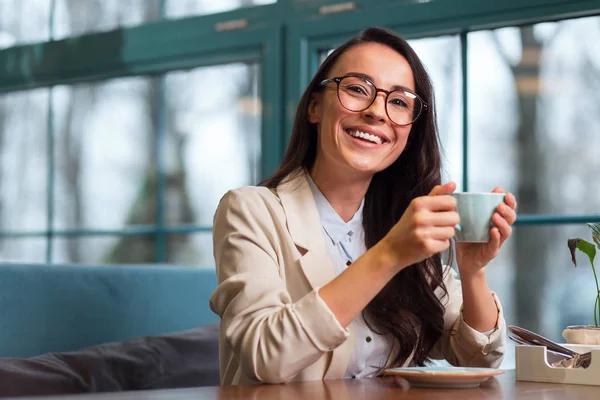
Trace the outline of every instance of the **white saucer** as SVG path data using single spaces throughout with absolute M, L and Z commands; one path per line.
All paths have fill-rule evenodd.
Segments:
M 504 370 L 488 368 L 447 367 L 412 367 L 410 368 L 390 368 L 383 371 L 385 375 L 396 375 L 405 379 L 414 387 L 443 388 L 472 388 L 476 387 L 493 376 L 503 374 Z

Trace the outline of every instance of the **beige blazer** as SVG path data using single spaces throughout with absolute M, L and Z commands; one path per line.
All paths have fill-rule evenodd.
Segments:
M 315 291 L 336 277 L 335 269 L 326 249 L 325 239 L 314 199 L 304 173 L 299 173 L 292 179 L 272 190 L 262 187 L 247 187 L 230 191 L 223 197 L 215 214 L 213 235 L 214 251 L 219 285 L 209 300 L 211 309 L 221 317 L 219 346 L 221 383 L 225 385 L 264 382 L 270 383 L 343 378 L 354 349 L 353 330 L 343 328 Z M 469 327 L 461 318 L 462 293 L 460 283 L 452 269 L 448 269 L 445 280 L 449 295 L 442 300 L 445 305 L 444 334 L 431 353 L 432 358 L 446 359 L 454 365 L 498 367 L 505 349 L 506 329 L 501 306 L 494 294 L 499 314 L 497 329 L 489 337 Z M 409 365 L 413 357 L 409 357 L 405 365 Z M 393 358 L 394 348 L 388 361 Z

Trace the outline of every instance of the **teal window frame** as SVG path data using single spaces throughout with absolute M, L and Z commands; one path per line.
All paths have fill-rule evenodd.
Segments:
M 425 1 L 403 0 L 362 0 L 351 2 L 323 0 L 280 0 L 274 4 L 240 9 L 218 14 L 159 21 L 138 26 L 60 40 L 13 47 L 0 51 L 0 94 L 20 90 L 129 76 L 146 75 L 162 80 L 162 74 L 169 71 L 241 61 L 256 60 L 261 64 L 262 138 L 261 176 L 265 177 L 276 169 L 282 158 L 290 135 L 297 103 L 304 89 L 317 68 L 321 51 L 337 46 L 363 28 L 374 25 L 389 27 L 410 38 L 455 34 L 460 36 L 463 80 L 463 189 L 468 189 L 468 126 L 466 122 L 468 105 L 466 60 L 469 32 L 479 30 L 596 15 L 600 15 L 600 0 L 506 0 L 502 2 L 474 0 L 433 0 Z M 53 260 L 53 239 L 60 237 L 157 235 L 156 262 L 166 261 L 165 240 L 168 234 L 187 234 L 212 231 L 212 226 L 167 226 L 164 217 L 164 158 L 161 150 L 165 139 L 164 122 L 164 91 L 159 91 L 158 130 L 155 134 L 157 142 L 158 203 L 155 226 L 130 226 L 114 230 L 84 229 L 54 230 L 54 134 L 50 111 L 48 136 L 50 152 L 48 164 L 47 229 L 34 232 L 0 230 L 0 238 L 47 238 L 46 263 Z M 600 215 L 540 215 L 519 215 L 517 225 L 576 224 L 584 222 L 600 222 Z M 243 29 L 216 31 L 215 27 L 224 21 L 245 21 Z M 352 4 L 347 11 L 328 13 L 341 3 Z

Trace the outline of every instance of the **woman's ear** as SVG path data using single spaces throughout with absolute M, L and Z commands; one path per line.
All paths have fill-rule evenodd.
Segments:
M 309 122 L 313 124 L 317 124 L 321 122 L 320 119 L 321 97 L 318 93 L 314 93 L 312 96 L 308 106 L 308 118 Z

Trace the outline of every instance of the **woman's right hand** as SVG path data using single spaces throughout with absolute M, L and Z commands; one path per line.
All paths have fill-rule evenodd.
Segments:
M 454 182 L 431 189 L 429 195 L 413 199 L 400 219 L 383 239 L 356 260 L 346 269 L 334 279 L 319 289 L 318 294 L 333 313 L 342 327 L 346 328 L 401 269 L 425 259 L 448 248 L 450 238 L 454 236 L 454 227 L 459 221 L 458 215 L 455 211 L 457 201 L 450 195 L 456 188 Z
M 456 185 L 453 181 L 443 185 L 435 186 L 427 196 L 418 197 L 413 199 L 400 219 L 380 242 L 380 251 L 386 252 L 386 258 L 391 259 L 393 264 L 399 271 L 408 266 L 417 263 L 449 248 L 451 239 L 455 234 L 455 227 L 459 222 L 459 214 L 455 211 L 456 205 L 456 199 L 450 195 L 455 191 Z

